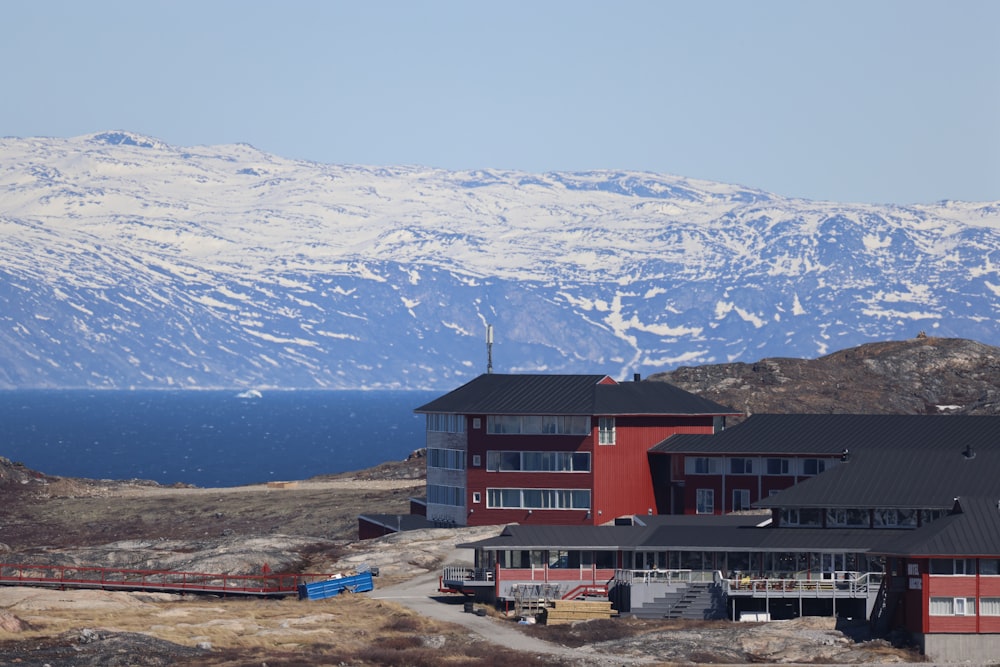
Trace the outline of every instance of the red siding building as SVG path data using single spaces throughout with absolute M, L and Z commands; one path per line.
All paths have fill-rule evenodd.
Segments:
M 485 525 L 517 522 L 557 525 L 596 525 L 612 521 L 616 516 L 662 512 L 663 501 L 656 492 L 658 471 L 650 463 L 648 452 L 653 445 L 674 434 L 710 434 L 722 428 L 725 418 L 738 413 L 663 382 L 618 382 L 605 375 L 514 375 L 486 374 L 415 410 L 427 415 L 427 519 L 439 525 Z

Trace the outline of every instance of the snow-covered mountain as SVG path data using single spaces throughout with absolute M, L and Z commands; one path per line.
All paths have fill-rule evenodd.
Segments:
M 129 132 L 109 132 L 70 139 L 0 138 L 0 388 L 73 387 L 450 388 L 486 370 L 485 325 L 495 326 L 494 371 L 601 372 L 622 378 L 688 365 L 779 356 L 811 357 L 873 340 L 911 337 L 919 332 L 1000 343 L 1000 202 L 883 206 L 788 199 L 751 188 L 636 172 L 534 173 L 499 171 L 456 172 L 430 168 L 340 166 L 283 159 L 244 145 L 178 147 Z

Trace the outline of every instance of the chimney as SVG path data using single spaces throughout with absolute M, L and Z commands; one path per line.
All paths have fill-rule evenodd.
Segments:
M 639 373 L 634 373 L 633 380 L 635 382 L 640 382 L 641 380 L 641 374 Z

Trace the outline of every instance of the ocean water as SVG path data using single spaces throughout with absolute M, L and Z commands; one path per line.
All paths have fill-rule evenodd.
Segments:
M 258 397 L 242 397 L 235 391 L 146 391 L 18 390 L 0 392 L 0 455 L 51 475 L 105 479 L 150 479 L 167 485 L 179 482 L 202 486 L 233 486 L 279 480 L 291 480 L 361 469 L 391 460 L 401 460 L 424 444 L 424 417 L 411 412 L 441 392 L 357 391 L 265 391 Z

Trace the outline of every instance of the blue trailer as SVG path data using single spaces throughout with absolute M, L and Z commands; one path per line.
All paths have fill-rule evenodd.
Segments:
M 333 597 L 345 591 L 356 593 L 373 591 L 374 587 L 371 569 L 351 575 L 339 576 L 316 582 L 305 584 L 299 584 L 298 589 L 299 599 L 319 600 Z

